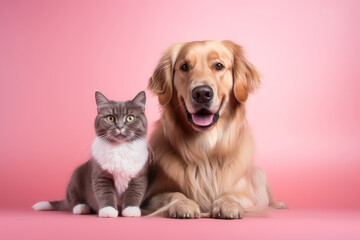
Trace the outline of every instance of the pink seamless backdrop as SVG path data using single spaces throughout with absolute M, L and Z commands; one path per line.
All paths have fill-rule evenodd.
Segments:
M 230 39 L 244 46 L 248 57 L 257 67 L 262 74 L 262 87 L 248 99 L 248 116 L 256 141 L 256 164 L 264 169 L 273 187 L 275 198 L 283 200 L 292 208 L 360 208 L 360 179 L 360 93 L 360 40 L 359 21 L 360 1 L 143 1 L 20 1 L 0 0 L 0 167 L 0 208 L 28 208 L 37 201 L 63 198 L 67 182 L 74 168 L 89 158 L 90 144 L 95 135 L 93 125 L 96 109 L 94 97 L 95 90 L 99 90 L 112 100 L 128 100 L 147 87 L 147 82 L 163 51 L 173 42 L 213 39 L 217 40 Z M 157 98 L 148 93 L 147 115 L 151 126 L 159 116 Z

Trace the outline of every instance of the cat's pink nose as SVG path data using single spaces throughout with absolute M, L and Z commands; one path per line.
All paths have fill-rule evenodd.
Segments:
M 123 127 L 119 126 L 118 129 L 121 131 Z

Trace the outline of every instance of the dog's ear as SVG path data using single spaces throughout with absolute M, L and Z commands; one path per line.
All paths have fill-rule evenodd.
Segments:
M 248 61 L 245 57 L 242 47 L 238 45 L 231 41 L 223 41 L 226 46 L 232 51 L 233 55 L 233 91 L 236 98 L 240 103 L 246 102 L 249 93 L 251 93 L 255 90 L 260 86 L 260 75 L 253 64 Z
M 162 105 L 168 104 L 171 99 L 173 91 L 172 81 L 173 81 L 173 72 L 174 65 L 176 61 L 178 53 L 183 45 L 183 43 L 176 43 L 171 46 L 164 54 L 161 58 L 157 66 L 156 67 L 152 76 L 149 80 L 148 89 L 154 93 L 158 96 L 159 102 Z

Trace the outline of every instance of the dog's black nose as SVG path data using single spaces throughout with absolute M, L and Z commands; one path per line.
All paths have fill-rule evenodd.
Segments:
M 199 86 L 193 89 L 192 94 L 193 99 L 197 102 L 200 103 L 206 103 L 210 102 L 213 97 L 213 91 L 211 87 L 207 85 L 201 85 L 203 86 Z

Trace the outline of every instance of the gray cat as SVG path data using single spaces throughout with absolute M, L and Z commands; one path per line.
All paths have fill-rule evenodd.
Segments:
M 118 217 L 118 209 L 122 209 L 122 216 L 134 217 L 141 216 L 141 212 L 139 207 L 142 201 L 147 185 L 148 147 L 146 139 L 147 133 L 147 120 L 144 112 L 145 110 L 146 96 L 143 90 L 131 101 L 123 102 L 109 101 L 104 95 L 99 92 L 95 93 L 98 114 L 95 120 L 96 137 L 92 145 L 92 155 L 91 159 L 77 168 L 74 172 L 68 185 L 65 199 L 60 201 L 40 202 L 36 203 L 33 207 L 34 210 L 46 210 L 71 211 L 75 214 L 88 214 L 92 212 L 98 213 L 99 217 Z

